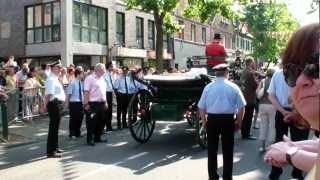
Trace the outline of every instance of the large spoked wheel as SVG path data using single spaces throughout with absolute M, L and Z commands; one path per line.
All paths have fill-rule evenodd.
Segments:
M 129 122 L 129 127 L 132 137 L 137 141 L 141 143 L 144 143 L 148 141 L 152 135 L 155 127 L 155 120 L 152 120 L 151 115 L 151 105 L 152 105 L 151 101 L 152 97 L 150 93 L 146 90 L 142 90 L 135 94 L 130 101 L 128 108 Z
M 208 148 L 207 147 L 207 134 L 202 124 L 202 121 L 199 116 L 195 116 L 198 118 L 195 120 L 196 124 L 196 132 L 198 144 L 204 149 Z
M 188 123 L 191 127 L 195 127 L 197 118 L 197 111 L 196 104 L 198 103 L 192 103 L 188 108 L 188 109 L 185 114 L 185 117 Z

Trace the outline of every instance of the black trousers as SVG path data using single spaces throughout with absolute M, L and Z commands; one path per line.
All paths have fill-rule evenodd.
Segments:
M 309 134 L 309 130 L 308 129 L 304 129 L 302 130 L 295 127 L 285 122 L 284 122 L 283 118 L 284 118 L 281 112 L 277 111 L 275 117 L 275 124 L 276 134 L 275 141 L 278 142 L 283 141 L 283 135 L 288 135 L 288 130 L 290 130 L 290 133 L 292 141 L 299 141 L 308 139 Z M 270 175 L 270 179 L 279 179 L 279 178 L 282 173 L 282 168 L 280 168 L 272 166 L 272 169 Z M 293 178 L 297 178 L 302 177 L 302 171 L 294 167 L 292 172 L 292 176 Z
M 112 128 L 112 102 L 113 96 L 112 92 L 106 92 L 107 102 L 108 107 L 105 114 L 105 119 L 104 124 L 102 128 L 104 129 L 105 126 L 107 130 L 113 129 Z
M 86 114 L 86 118 L 87 136 L 87 142 L 97 141 L 101 140 L 101 137 L 103 124 L 105 117 L 105 102 L 89 102 L 90 107 L 90 111 L 88 112 L 87 110 Z
M 62 102 L 57 100 L 52 100 L 54 101 L 50 101 L 47 105 L 47 109 L 49 117 L 49 128 L 47 140 L 47 154 L 51 154 L 55 153 L 58 148 L 58 135 L 59 127 L 61 119 Z
M 219 141 L 219 137 L 221 136 L 222 145 L 223 159 L 223 180 L 232 180 L 233 162 L 234 140 L 234 114 L 208 114 L 208 128 L 207 132 L 208 144 L 208 171 L 210 180 L 218 180 L 219 176 L 217 173 L 217 156 Z
M 84 114 L 84 111 L 82 102 L 70 102 L 69 105 L 69 113 L 70 117 L 69 126 L 69 137 L 74 136 L 78 137 L 81 136 L 81 127 Z
M 242 123 L 241 130 L 242 137 L 245 138 L 249 137 L 250 135 L 251 128 L 253 115 L 255 104 L 247 104 L 245 107 L 245 112 Z
M 126 118 L 127 114 L 127 110 L 130 100 L 132 96 L 131 94 L 127 94 L 117 93 L 117 122 L 118 128 L 121 128 L 121 124 L 123 128 L 124 127 L 127 127 L 127 123 Z

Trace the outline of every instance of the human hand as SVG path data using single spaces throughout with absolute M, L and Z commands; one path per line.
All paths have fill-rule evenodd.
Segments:
M 238 121 L 235 121 L 235 131 L 237 131 L 241 129 L 241 125 L 242 123 Z
M 84 108 L 87 112 L 88 110 L 89 112 L 90 108 L 89 104 L 85 104 Z

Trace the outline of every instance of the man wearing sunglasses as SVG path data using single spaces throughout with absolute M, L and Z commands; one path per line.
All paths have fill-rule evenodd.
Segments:
M 287 72 L 286 67 L 284 70 L 280 70 L 276 72 L 273 76 L 271 80 L 270 85 L 268 90 L 269 98 L 272 104 L 277 110 L 275 118 L 275 123 L 276 135 L 275 142 L 279 142 L 283 140 L 283 136 L 288 134 L 288 130 L 290 130 L 290 134 L 293 141 L 307 140 L 309 133 L 309 129 L 298 129 L 297 127 L 293 126 L 290 120 L 285 120 L 284 117 L 290 115 L 292 112 L 292 106 L 289 102 L 289 97 L 291 93 L 291 89 L 286 82 L 284 72 Z M 272 180 L 280 179 L 279 178 L 282 173 L 282 168 L 272 166 L 272 169 L 269 178 Z M 296 168 L 294 168 L 292 172 L 292 177 L 298 179 L 303 179 L 302 171 Z

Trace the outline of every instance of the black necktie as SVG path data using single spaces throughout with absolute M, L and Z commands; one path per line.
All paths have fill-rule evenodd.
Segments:
M 81 85 L 81 81 L 79 79 L 79 97 L 81 103 L 82 101 L 82 94 Z
M 126 74 L 124 77 L 126 91 L 126 94 L 128 94 L 128 88 L 126 78 Z

